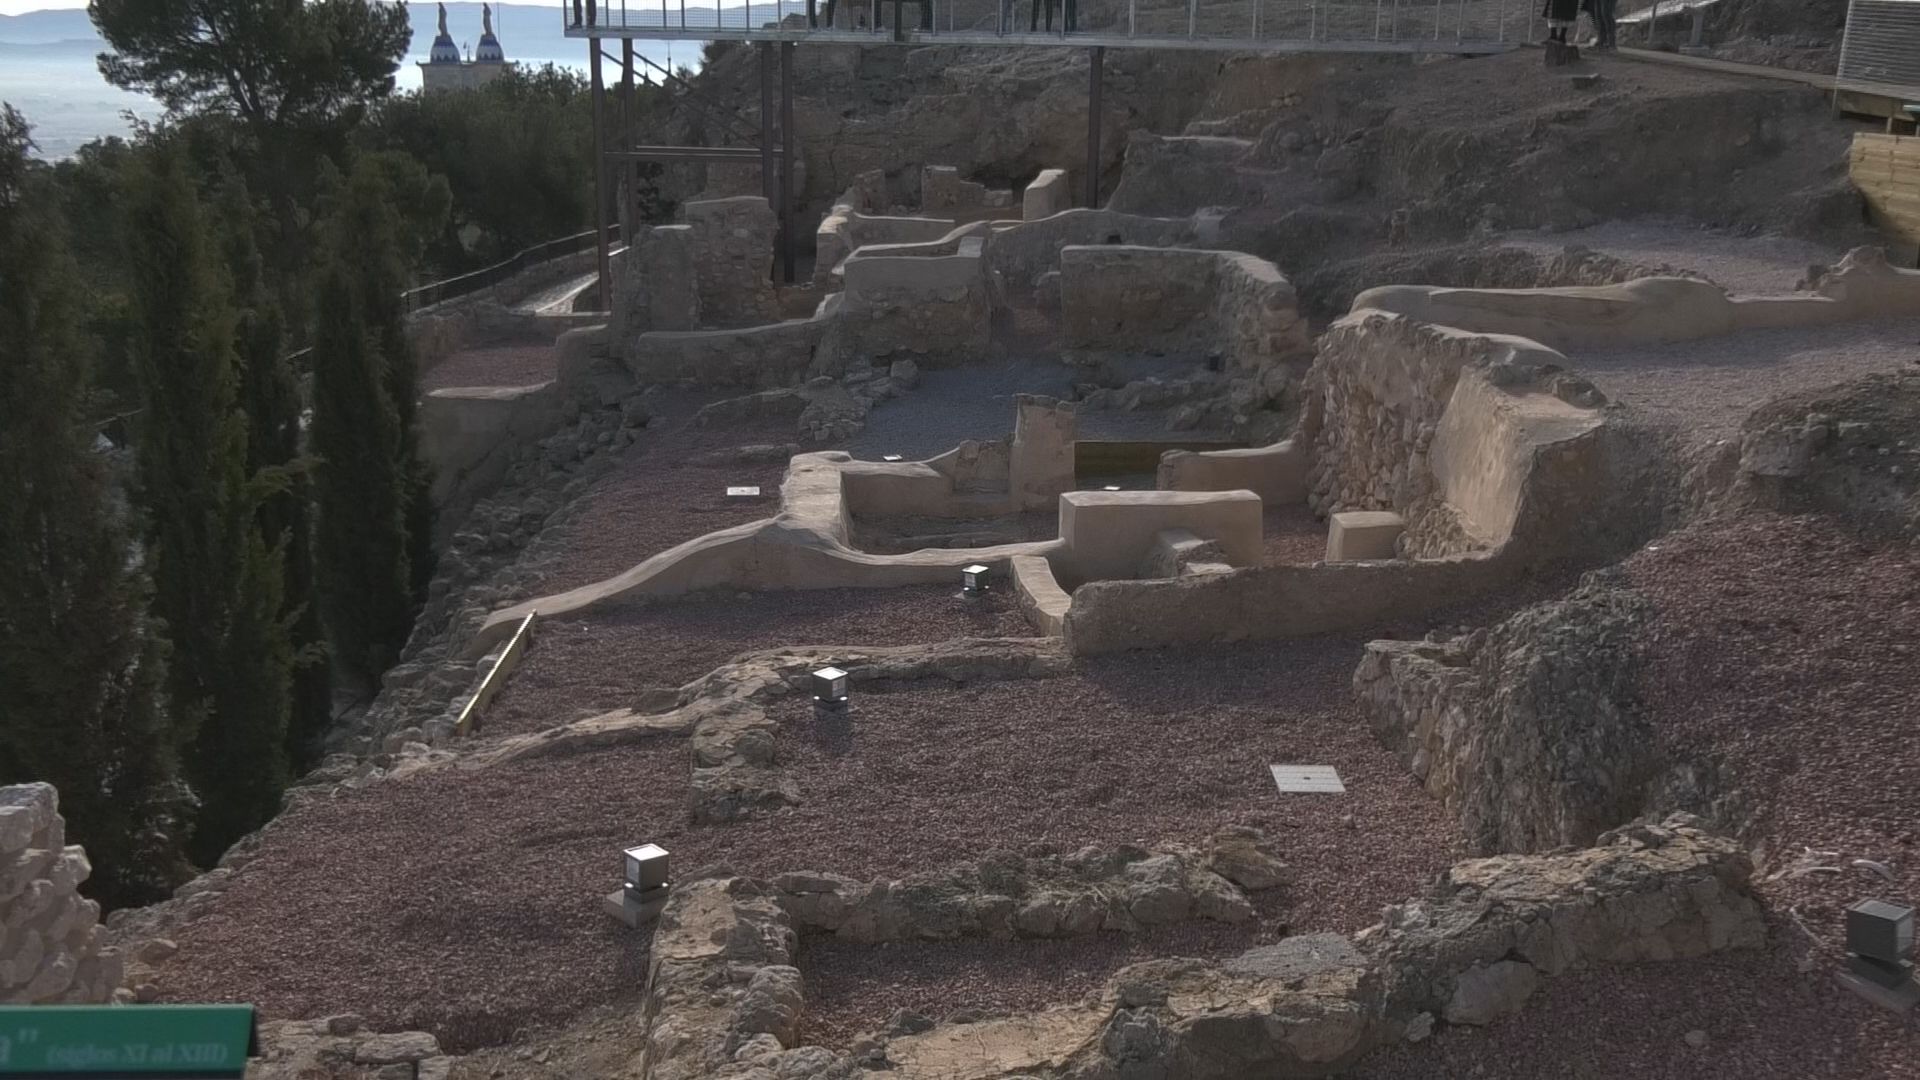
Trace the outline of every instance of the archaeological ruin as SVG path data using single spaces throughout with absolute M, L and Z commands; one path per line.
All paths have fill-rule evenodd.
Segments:
M 1401 24 L 1381 53 L 1255 47 L 1215 29 L 1206 50 L 1152 53 L 1198 19 L 1249 20 L 1259 41 L 1373 41 L 1376 5 L 1067 4 L 1063 18 L 1105 45 L 999 28 L 996 12 L 926 5 L 770 6 L 722 34 L 698 82 L 770 127 L 772 50 L 787 64 L 777 170 L 771 145 L 674 163 L 675 216 L 414 314 L 442 561 L 403 657 L 339 723 L 277 817 L 164 903 L 99 916 L 48 786 L 0 789 L 0 1002 L 247 1002 L 259 1010 L 263 1053 L 248 1076 L 809 1080 L 1196 1080 L 1250 1077 L 1915 1076 L 1920 1014 L 1850 985 L 1848 910 L 1869 899 L 1911 911 L 1920 873 L 1920 277 L 1912 235 L 1883 215 L 1864 221 L 1845 162 L 1853 130 L 1812 86 L 1735 70 L 1735 57 L 1625 47 L 1545 67 L 1542 20 L 1476 0 Z M 571 38 L 677 34 L 606 6 Z M 1625 36 L 1696 31 L 1632 3 Z M 624 877 L 623 851 L 663 848 L 644 883 Z M 627 159 L 608 159 L 609 202 L 629 210 Z M 845 674 L 845 702 L 814 687 L 825 668 Z

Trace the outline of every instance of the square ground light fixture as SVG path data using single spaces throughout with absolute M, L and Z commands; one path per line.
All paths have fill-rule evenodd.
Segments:
M 726 495 L 731 498 L 753 498 L 761 496 L 761 488 L 756 485 L 744 485 L 740 486 L 727 486 Z
M 846 706 L 848 700 L 848 673 L 841 669 L 829 666 L 812 672 L 810 676 L 813 700 L 817 705 L 835 708 Z
M 1269 769 L 1280 793 L 1323 793 L 1340 794 L 1346 790 L 1334 767 L 1317 765 L 1294 765 L 1272 764 Z
M 903 461 L 903 455 L 897 454 L 886 454 L 881 457 L 883 462 L 895 463 Z
M 961 568 L 963 595 L 973 597 L 985 594 L 989 589 L 988 579 L 989 567 L 982 564 L 973 564 Z
M 667 902 L 669 890 L 669 853 L 653 843 L 625 849 L 622 853 L 622 887 L 603 898 L 603 910 L 632 929 L 658 917 Z

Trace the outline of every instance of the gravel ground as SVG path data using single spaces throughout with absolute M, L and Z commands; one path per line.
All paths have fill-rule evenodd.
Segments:
M 1701 443 L 1730 436 L 1756 407 L 1778 395 L 1825 386 L 1870 373 L 1909 369 L 1920 357 L 1920 319 L 1912 318 L 1821 327 L 1749 331 L 1715 339 L 1664 346 L 1579 351 L 1570 355 L 1573 365 L 1611 398 L 1654 420 L 1684 430 Z
M 1429 1080 L 1436 1077 L 1487 1080 L 1540 1080 L 1551 1077 L 1573 1080 L 1748 1080 L 1823 1077 L 1838 1080 L 1887 1080 L 1920 1076 L 1920 1028 L 1911 1017 L 1902 1021 L 1834 987 L 1826 971 L 1802 974 L 1784 951 L 1769 949 L 1692 960 L 1575 972 L 1548 981 L 1519 1014 L 1483 1029 L 1448 1027 L 1424 1044 L 1402 1045 L 1369 1058 L 1347 1075 L 1362 1080 Z M 1691 1031 L 1705 1033 L 1703 1046 L 1687 1042 Z
M 679 687 L 745 651 L 791 645 L 899 645 L 937 642 L 962 637 L 1031 636 L 1034 632 L 1004 589 L 973 600 L 959 597 L 957 585 L 872 589 L 841 589 L 798 592 L 728 593 L 661 604 L 623 604 L 587 617 L 543 620 L 526 658 L 488 712 L 485 731 L 489 736 L 535 731 L 630 704 L 636 692 L 649 687 Z
M 624 930 L 597 910 L 599 896 L 617 884 L 617 849 L 644 838 L 668 846 L 683 869 L 724 861 L 748 874 L 817 868 L 868 877 L 946 866 L 1000 848 L 1201 841 L 1221 824 L 1248 823 L 1278 834 L 1299 879 L 1285 897 L 1285 924 L 1296 930 L 1355 930 L 1376 920 L 1380 907 L 1414 893 L 1456 857 L 1456 837 L 1441 813 L 1368 733 L 1347 691 L 1359 641 L 1325 640 L 1100 659 L 1057 679 L 962 686 L 858 687 L 848 725 L 820 726 L 801 700 L 777 705 L 781 761 L 799 783 L 805 802 L 774 815 L 725 827 L 687 822 L 688 744 L 679 738 L 471 772 L 443 770 L 300 806 L 269 825 L 257 860 L 208 915 L 179 932 L 180 953 L 156 978 L 164 1001 L 250 1000 L 269 1018 L 359 1013 L 382 1029 L 433 1029 L 452 1050 L 509 1041 L 523 1028 L 562 1022 L 584 1009 L 631 993 L 642 977 L 647 933 Z M 1344 796 L 1277 796 L 1265 767 L 1276 760 L 1335 764 L 1350 789 Z M 998 975 L 994 992 L 1007 1002 L 1050 998 L 1061 992 L 1055 975 L 1031 968 Z M 959 984 L 928 963 L 913 976 L 928 986 Z M 1096 937 L 1076 946 L 1096 955 L 1116 947 Z
M 1238 927 L 1214 923 L 1191 923 L 1137 935 L 1103 934 L 1089 940 L 1019 941 L 968 940 L 865 946 L 824 938 L 805 942 L 799 961 L 806 985 L 807 1004 L 800 1035 L 801 1042 L 844 1050 L 861 1035 L 881 1029 L 896 1010 L 909 1010 L 936 1020 L 1024 1013 L 1074 1001 L 1103 987 L 1111 975 L 1127 965 L 1163 957 L 1225 958 L 1279 938 L 1272 922 Z
M 534 385 L 554 379 L 557 368 L 557 350 L 551 345 L 519 345 L 468 349 L 453 353 L 420 376 L 422 393 L 452 387 L 512 387 Z
M 717 530 L 773 516 L 778 511 L 779 489 L 787 463 L 712 464 L 702 453 L 731 446 L 790 443 L 795 436 L 783 425 L 704 431 L 684 426 L 689 404 L 676 402 L 668 415 L 658 417 L 626 455 L 620 467 L 583 492 L 582 512 L 563 527 L 558 569 L 542 587 L 551 593 L 603 580 L 673 546 Z M 733 498 L 724 494 L 728 486 L 760 486 L 760 498 Z
M 1920 652 L 1920 552 L 1865 546 L 1827 519 L 1759 515 L 1698 527 L 1664 538 L 1625 562 L 1630 581 L 1654 600 L 1653 654 L 1645 676 L 1647 703 L 1664 743 L 1678 756 L 1705 755 L 1725 766 L 1757 813 L 1753 836 L 1764 845 L 1760 894 L 1776 912 L 1794 910 L 1837 956 L 1846 906 L 1865 898 L 1920 899 Z M 1844 873 L 1777 877 L 1807 848 L 1838 854 L 1812 861 L 1846 868 Z M 1847 864 L 1858 857 L 1890 867 L 1893 882 Z
M 1305 504 L 1283 504 L 1267 507 L 1264 512 L 1265 559 L 1266 565 L 1308 565 L 1324 560 L 1326 554 L 1327 524 L 1316 517 Z
M 1655 266 L 1664 264 L 1702 274 L 1735 294 L 1763 295 L 1792 293 L 1811 265 L 1836 263 L 1843 254 L 1802 240 L 1775 235 L 1745 236 L 1704 229 L 1688 221 L 1644 221 L 1612 222 L 1585 229 L 1551 234 L 1535 232 L 1505 234 L 1496 242 L 1551 256 L 1574 244 L 1630 261 Z

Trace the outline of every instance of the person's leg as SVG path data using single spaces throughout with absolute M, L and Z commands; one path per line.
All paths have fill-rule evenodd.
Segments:
M 1030 0 L 1030 20 L 1029 33 L 1037 32 L 1039 27 L 1040 9 L 1043 0 Z

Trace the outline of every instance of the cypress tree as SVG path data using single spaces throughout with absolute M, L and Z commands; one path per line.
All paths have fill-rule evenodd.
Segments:
M 163 704 L 165 642 L 145 614 L 148 590 L 108 454 L 96 448 L 98 435 L 87 414 L 92 361 L 83 333 L 82 287 L 59 228 L 27 192 L 29 132 L 18 112 L 0 107 L 0 363 L 0 552 L 0 730 L 0 784 L 41 779 L 58 787 L 72 839 L 86 845 L 95 869 L 87 888 L 109 908 L 162 899 L 189 871 L 181 852 L 181 821 L 191 797 L 176 778 L 177 741 Z
M 137 427 L 141 495 L 150 516 L 156 613 L 167 623 L 174 648 L 167 694 L 173 715 L 193 732 L 186 773 L 201 801 L 190 850 L 204 864 L 273 814 L 286 776 L 285 744 L 291 657 L 280 602 L 281 548 L 265 543 L 254 523 L 259 504 L 272 485 L 248 474 L 247 418 L 239 411 L 235 324 L 226 277 L 218 265 L 192 184 L 177 149 L 162 145 L 151 168 L 136 170 L 130 183 L 128 234 L 133 274 L 134 368 L 143 396 Z
M 355 268 L 337 251 L 320 275 L 313 348 L 313 412 L 310 444 L 315 457 L 317 587 L 337 662 L 344 671 L 367 685 L 396 660 L 409 632 L 412 616 L 405 511 L 408 491 L 400 457 L 401 439 L 398 415 L 386 391 L 377 337 L 364 325 L 364 314 L 356 301 Z
M 331 684 L 324 633 L 314 590 L 313 539 L 309 505 L 312 495 L 308 464 L 301 454 L 301 393 L 293 368 L 284 354 L 283 316 L 265 283 L 262 261 L 252 233 L 257 218 L 243 180 L 230 178 L 223 193 L 226 258 L 240 312 L 235 337 L 241 372 L 239 397 L 248 422 L 248 473 L 254 475 L 277 476 L 285 486 L 263 498 L 255 521 L 265 544 L 283 551 L 282 612 L 287 623 L 294 662 L 287 733 L 289 761 L 297 770 L 311 766 L 331 718 Z

